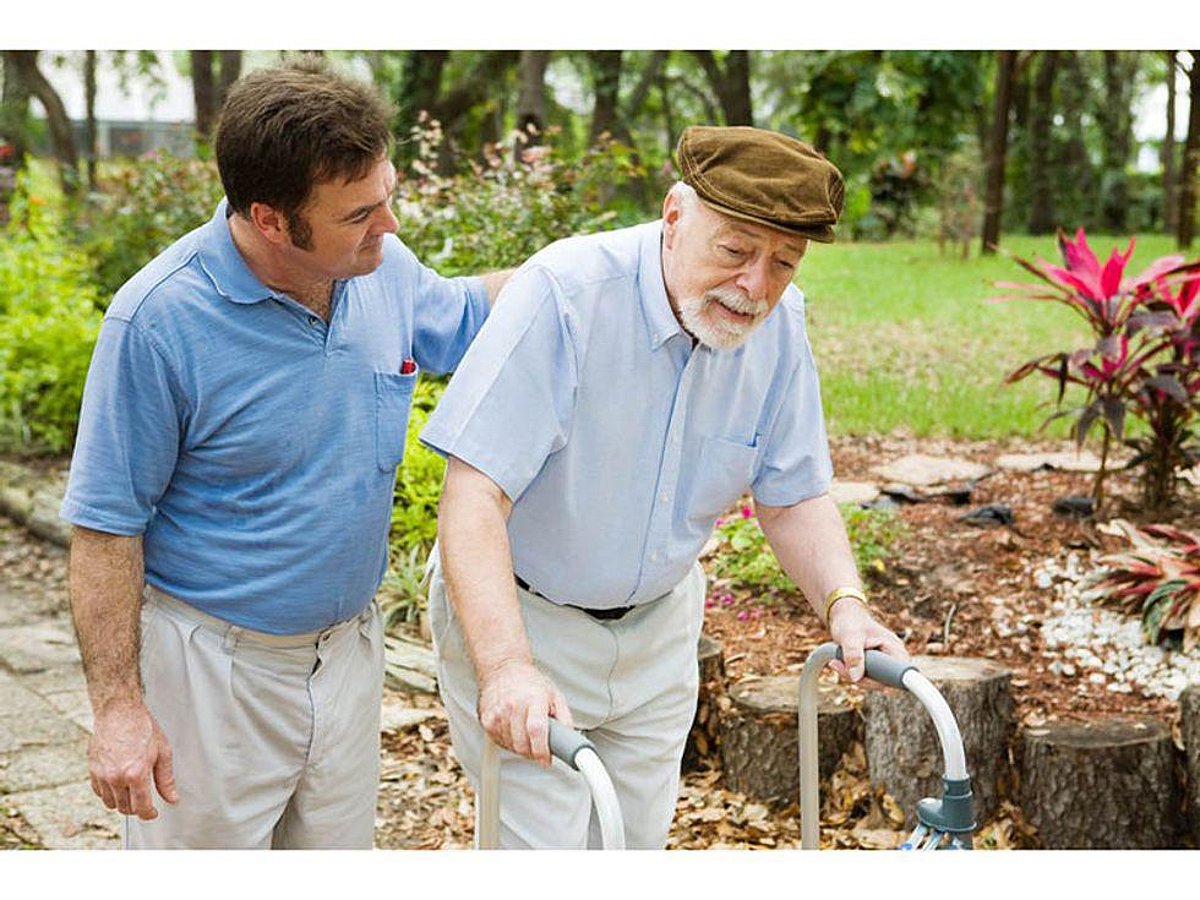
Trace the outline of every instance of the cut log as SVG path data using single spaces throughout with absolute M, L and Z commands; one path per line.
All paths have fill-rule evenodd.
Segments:
M 703 767 L 715 767 L 719 760 L 719 730 L 720 708 L 725 689 L 724 655 L 721 643 L 702 632 L 698 644 L 699 690 L 696 713 L 685 747 L 681 767 L 684 772 L 694 771 Z
M 729 707 L 720 722 L 722 764 L 727 787 L 756 799 L 780 806 L 799 801 L 798 699 L 799 679 L 797 675 L 761 678 L 735 685 L 729 689 Z M 818 695 L 818 770 L 820 779 L 827 779 L 836 768 L 842 756 L 854 742 L 862 740 L 862 721 L 848 690 L 839 683 L 820 683 Z
M 941 692 L 959 725 L 972 787 L 976 823 L 983 824 L 995 814 L 1001 797 L 1009 792 L 1009 744 L 1014 728 L 1010 670 L 990 660 L 976 658 L 920 656 L 912 660 L 922 674 Z M 943 796 L 944 754 L 931 716 L 913 694 L 899 689 L 869 692 L 863 705 L 866 753 L 871 782 L 884 788 L 905 812 L 908 826 L 913 826 L 919 799 Z
M 1185 689 L 1180 697 L 1180 728 L 1184 749 L 1187 791 L 1185 804 L 1194 846 L 1200 847 L 1200 685 L 1194 685 Z
M 384 638 L 385 654 L 385 682 L 390 686 L 403 691 L 433 694 L 437 693 L 436 663 L 431 647 L 393 635 L 389 635 Z
M 1036 827 L 1043 845 L 1049 849 L 1163 849 L 1178 846 L 1180 820 L 1174 753 L 1169 727 L 1164 723 L 1149 717 L 1124 718 L 1106 717 L 1086 722 L 1054 723 L 1024 729 L 1022 737 L 1023 751 L 1021 806 L 1026 819 Z

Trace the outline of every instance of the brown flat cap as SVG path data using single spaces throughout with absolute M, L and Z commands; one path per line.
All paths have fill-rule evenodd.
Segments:
M 834 229 L 843 208 L 845 188 L 841 172 L 812 146 L 785 135 L 751 127 L 690 126 L 682 132 L 676 151 L 683 179 L 709 207 L 727 215 L 757 223 L 823 243 L 834 242 Z

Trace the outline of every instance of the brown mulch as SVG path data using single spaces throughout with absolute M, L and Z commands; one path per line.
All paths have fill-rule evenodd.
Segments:
M 1177 714 L 1176 704 L 1160 697 L 1112 693 L 1081 678 L 1050 674 L 1039 628 L 1055 595 L 1035 584 L 1032 570 L 1049 560 L 1063 561 L 1070 551 L 1083 555 L 1101 539 L 1089 523 L 1060 517 L 1050 510 L 1056 498 L 1090 492 L 1091 475 L 1048 471 L 1024 474 L 998 471 L 977 483 L 966 506 L 940 500 L 898 507 L 907 530 L 883 565 L 869 573 L 870 602 L 882 620 L 904 637 L 911 653 L 989 657 L 1011 667 L 1018 722 L 1029 723 L 1101 713 L 1150 714 L 1171 722 Z M 474 796 L 451 751 L 446 722 L 435 697 L 416 694 L 403 696 L 408 705 L 431 708 L 433 716 L 421 724 L 385 734 L 376 839 L 379 848 L 433 849 L 470 847 Z M 748 677 L 797 672 L 810 650 L 828 638 L 814 614 L 794 596 L 768 602 L 716 583 L 711 591 L 734 596 L 731 605 L 715 604 L 707 611 L 705 631 L 722 643 L 728 685 Z M 725 788 L 718 761 L 710 757 L 684 776 L 669 848 L 786 848 L 800 845 L 797 808 L 774 809 Z M 822 794 L 822 847 L 893 847 L 902 839 L 902 813 L 885 793 L 869 784 L 861 746 L 854 747 Z M 1028 442 L 971 442 L 893 437 L 835 439 L 832 452 L 840 481 L 874 481 L 871 466 L 915 452 L 964 458 L 990 464 L 1002 453 L 1065 449 L 1064 445 L 1031 447 Z M 0 521 L 5 575 L 45 593 L 47 606 L 65 608 L 65 555 Z M 1009 798 L 1003 800 L 999 814 L 976 833 L 977 847 L 1037 847 L 1037 839 Z M 979 528 L 958 521 L 967 510 L 989 503 L 1009 503 L 1016 517 L 1012 527 Z M 1138 520 L 1133 480 L 1119 472 L 1107 481 L 1114 501 L 1108 513 Z M 0 848 L 27 845 L 28 827 L 0 807 Z M 1200 516 L 1193 498 L 1170 518 L 1180 525 L 1194 527 Z
M 1091 475 L 1053 471 L 1014 473 L 998 470 L 977 483 L 965 506 L 945 500 L 899 506 L 907 530 L 883 565 L 869 574 L 869 593 L 880 618 L 904 637 L 911 654 L 979 656 L 1003 662 L 1014 671 L 1012 686 L 1018 721 L 1028 724 L 1099 713 L 1149 714 L 1171 721 L 1177 705 L 1165 698 L 1112 693 L 1083 679 L 1048 672 L 1040 626 L 1055 595 L 1035 585 L 1033 569 L 1049 560 L 1063 561 L 1069 552 L 1084 554 L 1100 540 L 1091 524 L 1055 515 L 1051 504 L 1061 496 L 1090 494 Z M 470 846 L 472 793 L 463 780 L 448 781 L 457 772 L 443 720 L 388 738 L 384 758 L 394 757 L 398 780 L 385 783 L 384 809 L 405 810 L 381 825 L 379 845 L 432 848 Z M 711 594 L 733 594 L 731 605 L 716 603 L 707 610 L 705 630 L 722 643 L 728 685 L 748 677 L 798 672 L 809 651 L 828 638 L 815 615 L 796 596 L 763 603 L 761 599 L 714 582 Z M 799 846 L 799 818 L 796 806 L 774 809 L 725 788 L 718 759 L 704 758 L 700 770 L 685 774 L 669 848 L 779 848 Z M 902 829 L 903 813 L 883 791 L 870 785 L 861 746 L 855 746 L 822 794 L 822 846 L 848 848 L 894 847 L 907 835 Z M 839 480 L 874 481 L 871 466 L 911 453 L 951 456 L 991 464 L 1000 454 L 1069 449 L 1061 444 L 1033 447 L 1027 442 L 970 442 L 889 437 L 834 440 L 833 455 Z M 998 814 L 976 833 L 976 846 L 989 849 L 1038 847 L 1036 836 L 1010 798 L 1003 798 Z M 1016 517 L 1012 527 L 981 528 L 958 521 L 971 508 L 994 503 L 1008 503 Z M 1133 480 L 1116 472 L 1106 482 L 1113 498 L 1110 513 L 1138 519 Z M 1195 505 L 1176 512 L 1175 521 L 1186 524 L 1197 520 Z

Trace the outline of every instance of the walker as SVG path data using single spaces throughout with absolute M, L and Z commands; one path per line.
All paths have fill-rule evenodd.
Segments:
M 950 849 L 972 849 L 972 833 L 976 827 L 972 807 L 972 794 L 961 736 L 957 723 L 944 698 L 912 663 L 895 659 L 875 650 L 865 652 L 865 675 L 880 683 L 910 691 L 923 704 L 933 720 L 944 756 L 943 793 L 941 799 L 925 798 L 917 803 L 917 825 L 900 850 L 925 850 Z M 818 850 L 819 814 L 817 718 L 818 674 L 831 659 L 842 659 L 841 647 L 830 641 L 815 649 L 805 662 L 800 681 L 799 714 L 801 849 Z
M 580 733 L 551 718 L 549 722 L 549 747 L 552 755 L 582 774 L 590 789 L 600 828 L 603 849 L 625 849 L 624 825 L 617 797 L 610 778 L 592 743 Z M 500 825 L 500 751 L 491 739 L 485 736 L 479 794 L 478 845 L 479 849 L 495 849 L 499 847 Z

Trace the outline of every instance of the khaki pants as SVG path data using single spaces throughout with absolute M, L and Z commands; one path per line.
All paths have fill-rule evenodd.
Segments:
M 381 617 L 374 604 L 356 618 L 313 634 L 276 636 L 244 629 L 207 615 L 149 586 L 142 607 L 141 668 L 147 703 L 171 745 L 179 799 L 173 807 L 154 794 L 159 817 L 149 822 L 126 816 L 126 848 L 196 848 L 257 849 L 276 848 L 372 848 L 378 785 L 383 654 Z
M 672 592 L 615 620 L 598 620 L 579 610 L 561 606 L 517 588 L 524 624 L 536 663 L 567 697 L 576 726 L 592 740 L 614 783 L 621 809 L 629 848 L 660 849 L 665 845 L 677 802 L 681 756 L 695 710 L 698 685 L 697 645 L 702 622 L 705 580 L 699 564 Z M 600 846 L 598 823 L 591 809 L 591 794 L 581 775 L 557 760 L 550 769 L 504 751 L 501 755 L 501 848 L 580 848 Z M 458 624 L 448 604 L 439 566 L 434 562 L 429 594 L 430 618 L 437 655 L 439 690 L 448 713 L 453 747 L 474 787 L 478 790 L 484 735 L 477 716 L 478 688 Z

